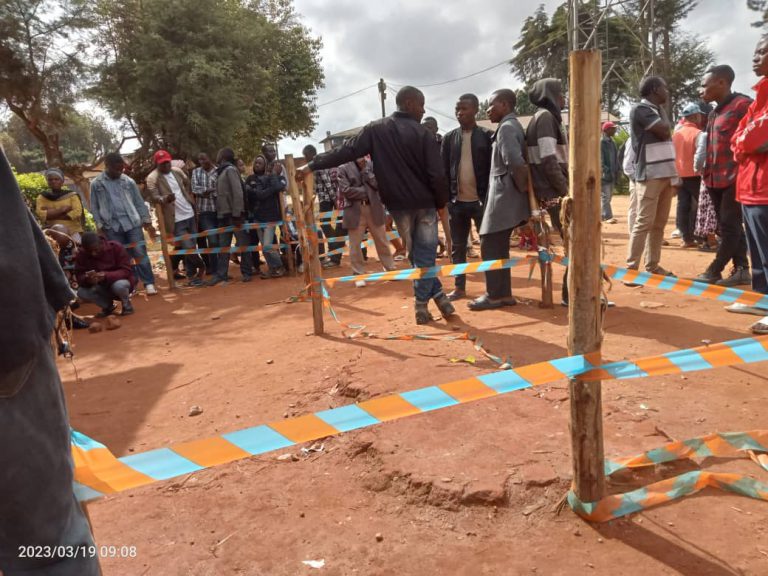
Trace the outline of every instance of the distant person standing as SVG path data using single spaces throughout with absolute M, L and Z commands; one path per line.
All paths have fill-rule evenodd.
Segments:
M 314 175 L 314 195 L 318 199 L 320 212 L 334 211 L 337 207 L 338 192 L 331 174 L 331 169 L 325 170 L 315 170 Z M 339 236 L 344 236 L 343 227 L 326 219 L 320 226 L 326 238 L 333 238 Z M 340 266 L 343 253 L 339 252 L 330 256 L 323 264 L 323 268 L 332 268 Z M 317 155 L 317 150 L 313 145 L 304 146 L 303 153 L 305 161 L 309 164 Z M 334 241 L 328 240 L 328 252 L 344 249 L 344 241 Z
M 693 103 L 685 107 L 682 113 L 682 121 L 676 129 L 673 135 L 673 142 L 675 150 L 676 169 L 681 180 L 681 184 L 677 192 L 677 227 L 681 234 L 683 248 L 694 248 L 698 246 L 695 239 L 695 228 L 699 193 L 701 185 L 701 177 L 696 168 L 695 161 L 697 152 L 702 146 L 706 147 L 706 134 L 701 129 L 704 116 L 698 104 Z
M 189 180 L 181 168 L 173 168 L 171 154 L 164 150 L 159 150 L 154 155 L 155 169 L 147 179 L 147 186 L 151 201 L 160 207 L 167 235 L 179 236 L 197 233 L 197 223 L 195 209 L 195 202 L 190 189 Z M 197 274 L 203 275 L 204 265 L 200 255 L 192 254 L 183 256 L 189 286 L 203 286 L 203 281 Z M 177 243 L 184 249 L 192 250 L 196 249 L 196 242 L 192 239 L 184 239 Z
M 490 169 L 492 176 L 487 196 L 487 204 L 479 231 L 481 242 L 481 255 L 483 260 L 510 259 L 510 239 L 513 229 L 525 223 L 531 216 L 528 194 L 528 168 L 525 161 L 524 152 L 526 145 L 525 133 L 515 113 L 516 97 L 514 90 L 502 89 L 493 93 L 489 100 L 488 116 L 491 121 L 499 125 L 493 138 L 492 160 Z M 512 295 L 510 268 L 486 272 L 486 293 L 469 303 L 469 310 L 480 311 L 515 305 L 516 301 Z
M 243 185 L 240 177 L 240 173 L 236 165 L 234 151 L 230 148 L 224 148 L 219 151 L 217 159 L 216 196 L 218 223 L 218 227 L 241 227 L 245 222 L 246 214 Z M 232 237 L 235 236 L 237 248 L 248 246 L 249 236 L 245 230 L 241 230 L 223 232 L 216 236 L 217 246 L 227 249 L 231 248 Z M 212 286 L 229 280 L 228 270 L 230 261 L 228 253 L 222 253 L 218 259 L 216 274 L 206 284 Z M 240 265 L 243 282 L 251 282 L 253 273 L 252 258 L 250 252 L 241 252 Z
M 123 173 L 125 166 L 122 156 L 118 153 L 110 153 L 105 158 L 105 170 L 92 181 L 91 188 L 91 209 L 97 228 L 105 234 L 108 239 L 127 245 L 133 243 L 138 245 L 127 250 L 136 262 L 134 269 L 144 285 L 148 295 L 157 294 L 155 280 L 142 229 L 152 230 L 151 219 L 148 209 L 134 180 Z
M 42 192 L 36 199 L 36 207 L 35 211 L 44 228 L 48 228 L 58 224 L 66 227 L 68 232 L 77 242 L 84 231 L 83 224 L 84 218 L 82 201 L 76 192 L 64 188 L 64 173 L 58 168 L 49 168 L 44 172 L 49 189 Z
M 601 218 L 603 222 L 614 224 L 618 221 L 614 217 L 611 205 L 611 202 L 615 187 L 617 183 L 620 169 L 618 158 L 618 149 L 613 138 L 616 135 L 617 127 L 615 123 L 609 121 L 602 124 L 601 151 L 601 164 L 602 168 L 601 183 L 601 201 L 602 213 Z
M 392 214 L 401 237 L 405 239 L 412 265 L 416 267 L 433 267 L 436 260 L 438 211 L 444 211 L 448 198 L 448 189 L 438 147 L 434 142 L 434 137 L 420 122 L 424 114 L 425 95 L 415 87 L 407 86 L 399 90 L 396 99 L 397 111 L 390 116 L 370 123 L 356 136 L 346 141 L 341 147 L 319 155 L 311 162 L 296 173 L 300 180 L 306 172 L 337 166 L 370 154 L 374 163 L 382 201 Z M 415 306 L 415 319 L 417 324 L 428 324 L 432 319 L 427 306 L 433 298 L 443 316 L 447 318 L 455 313 L 455 309 L 443 291 L 441 282 L 436 277 L 414 280 Z
M 747 239 L 752 266 L 752 290 L 758 293 L 768 294 L 768 35 L 764 35 L 757 45 L 753 58 L 753 71 L 761 78 L 755 87 L 756 98 L 740 122 L 732 141 L 732 150 L 739 166 L 736 189 L 736 200 L 741 204 L 746 225 Z M 732 312 L 759 314 L 764 317 L 751 327 L 753 333 L 763 335 L 768 334 L 768 318 L 762 310 L 734 303 L 726 309 Z
M 703 273 L 696 277 L 697 281 L 731 287 L 750 283 L 751 279 L 741 207 L 736 200 L 736 184 L 738 165 L 731 149 L 731 141 L 738 126 L 751 104 L 750 97 L 731 91 L 736 75 L 730 66 L 722 65 L 711 68 L 703 77 L 700 94 L 705 103 L 717 102 L 717 107 L 709 116 L 707 127 L 707 154 L 703 174 L 703 179 L 716 213 L 721 241 L 714 260 Z M 722 272 L 730 261 L 733 267 L 728 278 L 722 278 Z
M 275 246 L 275 236 L 276 224 L 281 218 L 279 194 L 287 186 L 283 176 L 273 173 L 266 173 L 267 161 L 263 155 L 258 155 L 254 161 L 253 166 L 253 173 L 246 178 L 245 187 L 248 203 L 252 211 L 251 216 L 253 221 L 258 224 L 257 232 L 259 243 L 263 246 L 264 256 L 268 269 L 259 273 L 262 279 L 278 278 L 285 275 L 279 250 Z M 278 165 L 273 165 L 273 171 L 278 172 Z
M 473 220 L 478 231 L 480 229 L 489 185 L 493 132 L 478 126 L 476 120 L 479 107 L 479 100 L 475 94 L 463 94 L 456 103 L 455 112 L 459 127 L 447 133 L 442 140 L 441 151 L 445 172 L 449 182 L 450 199 L 448 207 L 450 217 L 452 248 L 451 260 L 453 264 L 467 263 L 470 231 Z M 452 302 L 466 296 L 466 275 L 457 275 L 455 279 L 455 289 L 447 295 Z
M 191 189 L 195 199 L 198 218 L 198 228 L 201 233 L 217 228 L 216 197 L 216 167 L 207 153 L 201 152 L 198 156 L 198 165 L 191 173 Z M 203 258 L 208 272 L 212 274 L 216 270 L 217 254 L 204 254 Z M 199 248 L 215 247 L 216 243 L 215 234 L 198 238 L 197 244 Z
M 635 160 L 637 214 L 630 236 L 627 261 L 627 269 L 638 270 L 645 252 L 645 271 L 665 276 L 675 276 L 660 266 L 661 253 L 665 226 L 668 219 L 675 190 L 673 184 L 677 179 L 671 124 L 663 108 L 669 96 L 666 82 L 658 76 L 649 76 L 642 81 L 639 88 L 641 101 L 632 108 L 630 115 L 631 137 Z M 630 282 L 625 284 L 633 287 L 637 285 Z
M 427 129 L 434 137 L 435 141 L 438 145 L 442 145 L 443 136 L 439 134 L 439 128 L 437 120 L 433 117 L 429 116 L 430 117 L 425 117 L 422 123 Z
M 371 162 L 364 157 L 345 164 L 338 169 L 339 188 L 345 200 L 343 227 L 349 231 L 350 261 L 353 272 L 358 275 L 365 274 L 363 250 L 361 245 L 366 228 L 374 241 L 378 258 L 385 270 L 389 271 L 397 269 L 386 237 L 385 220 L 385 210 L 379 195 L 379 187 Z M 363 281 L 359 281 L 355 284 L 359 287 L 364 286 Z

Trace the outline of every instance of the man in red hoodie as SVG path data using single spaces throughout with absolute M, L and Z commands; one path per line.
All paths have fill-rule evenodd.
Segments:
M 82 235 L 82 248 L 76 256 L 75 271 L 79 285 L 78 297 L 85 302 L 92 302 L 103 308 L 97 317 L 105 317 L 111 315 L 116 307 L 114 300 L 120 300 L 122 305 L 121 315 L 125 316 L 135 313 L 129 298 L 135 283 L 130 257 L 125 249 L 120 243 L 107 240 L 91 232 Z
M 736 187 L 736 200 L 741 204 L 747 233 L 747 240 L 752 266 L 752 288 L 756 292 L 768 295 L 768 34 L 761 38 L 756 48 L 753 59 L 753 70 L 761 79 L 754 88 L 756 92 L 756 98 L 741 121 L 733 137 L 731 146 L 739 168 Z M 731 312 L 759 314 L 765 316 L 751 327 L 754 334 L 768 334 L 768 311 L 744 305 L 734 304 L 726 308 Z

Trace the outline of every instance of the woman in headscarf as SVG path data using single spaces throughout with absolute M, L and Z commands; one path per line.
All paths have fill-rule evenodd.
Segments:
M 48 228 L 57 224 L 65 226 L 75 241 L 79 242 L 80 236 L 84 231 L 83 226 L 83 206 L 80 198 L 76 192 L 63 188 L 64 176 L 63 172 L 57 168 L 49 168 L 45 173 L 49 189 L 38 196 L 36 200 L 36 207 L 35 211 L 44 228 Z

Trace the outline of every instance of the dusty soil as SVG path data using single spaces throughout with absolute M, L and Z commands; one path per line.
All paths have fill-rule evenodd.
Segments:
M 394 421 L 323 441 L 324 451 L 286 462 L 271 453 L 99 500 L 88 505 L 98 544 L 137 547 L 136 559 L 103 559 L 105 575 L 174 576 L 254 575 L 597 574 L 768 575 L 768 505 L 708 489 L 697 496 L 602 525 L 588 525 L 567 509 L 554 513 L 571 479 L 566 382 Z M 492 371 L 495 367 L 465 342 L 413 342 L 343 339 L 339 326 L 326 316 L 326 337 L 313 337 L 309 303 L 267 305 L 299 291 L 298 278 L 177 291 L 134 303 L 138 312 L 113 333 L 76 333 L 78 381 L 69 363 L 61 363 L 73 426 L 122 455 L 232 431 L 292 415 L 299 415 L 372 397 L 447 382 Z M 768 393 L 763 365 L 603 384 L 606 456 L 625 456 L 712 431 L 741 431 L 764 427 Z M 609 295 L 618 305 L 606 315 L 604 355 L 611 360 L 638 357 L 746 336 L 751 317 L 727 314 L 717 302 L 617 284 Z M 527 281 L 527 268 L 514 270 L 513 290 L 524 300 L 515 308 L 489 313 L 471 313 L 459 302 L 459 315 L 494 353 L 510 356 L 515 366 L 566 356 L 566 309 L 540 310 L 538 280 Z M 381 333 L 415 333 L 409 283 L 394 282 L 358 289 L 346 284 L 331 292 L 342 319 L 365 324 Z M 664 249 L 662 264 L 683 277 L 703 271 L 712 255 L 673 246 Z M 625 256 L 626 219 L 604 228 L 605 262 L 622 265 Z M 707 468 L 765 476 L 749 461 L 706 461 Z M 673 466 L 637 475 L 634 486 L 681 471 Z M 482 276 L 474 275 L 467 285 L 472 296 L 483 292 Z M 301 562 L 324 559 L 326 567 L 314 570 Z M 434 333 L 451 332 L 444 322 L 426 329 Z M 188 417 L 192 404 L 204 408 L 201 416 Z M 476 355 L 475 365 L 449 360 Z M 617 198 L 614 204 L 623 215 L 627 199 Z M 663 304 L 657 308 L 641 307 L 641 301 Z M 563 273 L 555 269 L 556 291 Z

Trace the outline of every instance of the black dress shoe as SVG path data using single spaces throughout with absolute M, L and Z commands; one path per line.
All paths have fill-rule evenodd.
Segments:
M 501 308 L 505 304 L 501 301 L 492 301 L 487 294 L 486 294 L 472 301 L 468 304 L 468 308 L 473 311 L 481 311 Z
M 452 302 L 466 297 L 466 292 L 463 290 L 455 289 L 453 290 L 447 294 L 447 298 Z

